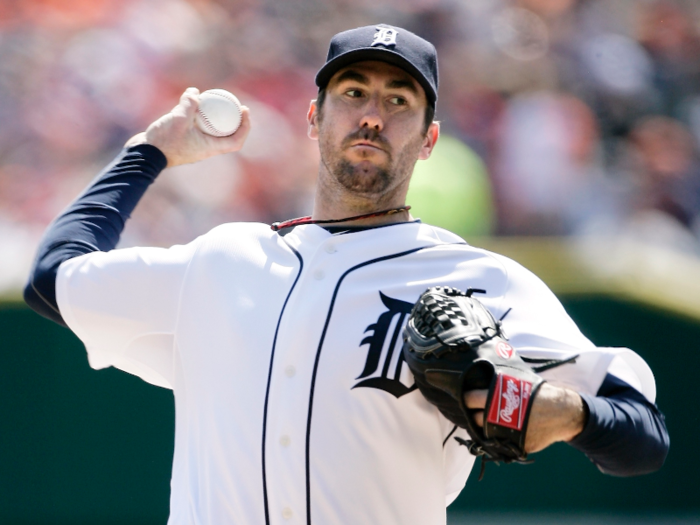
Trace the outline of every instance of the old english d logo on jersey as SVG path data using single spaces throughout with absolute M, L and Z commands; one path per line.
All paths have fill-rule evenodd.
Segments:
M 377 26 L 376 31 L 378 31 L 374 34 L 373 41 L 370 47 L 381 45 L 387 47 L 396 45 L 396 40 L 398 33 L 394 28 L 386 26 Z
M 407 386 L 400 381 L 401 372 L 404 361 L 401 351 L 402 339 L 401 335 L 404 324 L 413 307 L 414 304 L 388 297 L 379 291 L 380 298 L 388 310 L 382 313 L 375 323 L 368 326 L 364 333 L 373 332 L 363 339 L 359 346 L 369 344 L 367 357 L 364 369 L 357 379 L 361 380 L 352 388 L 364 387 L 375 388 L 383 390 L 398 398 L 416 389 L 416 385 Z M 398 355 L 393 368 L 391 367 L 393 355 Z M 393 325 L 393 330 L 389 331 Z

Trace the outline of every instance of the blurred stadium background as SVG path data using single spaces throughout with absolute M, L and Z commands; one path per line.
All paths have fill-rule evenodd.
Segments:
M 167 171 L 147 194 L 127 226 L 121 246 L 185 243 L 217 224 L 237 220 L 271 222 L 310 213 L 318 152 L 306 135 L 305 111 L 316 92 L 313 79 L 334 33 L 356 26 L 384 22 L 405 27 L 433 41 L 439 50 L 441 80 L 437 115 L 444 133 L 431 159 L 418 165 L 408 199 L 415 217 L 450 228 L 474 244 L 511 256 L 540 275 L 562 299 L 569 312 L 596 344 L 632 346 L 650 362 L 659 382 L 659 404 L 667 415 L 673 446 L 666 466 L 659 473 L 628 481 L 606 477 L 563 445 L 544 452 L 533 467 L 490 468 L 481 485 L 474 481 L 450 509 L 450 523 L 700 523 L 700 462 L 693 453 L 700 424 L 696 402 L 700 297 L 700 1 L 687 0 L 0 0 L 0 375 L 0 524 L 165 523 L 172 442 L 172 395 L 115 371 L 90 372 L 78 341 L 68 332 L 27 311 L 18 299 L 42 230 L 120 149 L 125 140 L 172 107 L 185 87 L 230 89 L 252 110 L 254 128 L 242 152 Z

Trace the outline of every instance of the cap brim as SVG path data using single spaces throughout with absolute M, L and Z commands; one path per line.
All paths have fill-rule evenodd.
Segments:
M 430 104 L 434 106 L 436 101 L 437 95 L 428 81 L 417 68 L 410 63 L 407 59 L 389 49 L 382 47 L 373 47 L 352 50 L 338 56 L 328 62 L 318 71 L 315 81 L 317 86 L 321 89 L 325 88 L 330 80 L 337 71 L 351 64 L 362 61 L 369 60 L 373 60 L 385 62 L 396 66 L 404 70 L 417 80 L 423 89 Z

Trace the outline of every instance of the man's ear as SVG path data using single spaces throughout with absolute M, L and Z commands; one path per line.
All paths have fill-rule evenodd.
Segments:
M 308 125 L 307 132 L 308 137 L 314 140 L 318 140 L 319 133 L 318 132 L 318 111 L 317 100 L 311 100 L 309 109 L 307 115 L 307 121 Z
M 418 158 L 421 160 L 427 160 L 430 156 L 438 140 L 440 131 L 440 125 L 438 121 L 433 121 L 430 125 L 424 139 L 420 153 Z

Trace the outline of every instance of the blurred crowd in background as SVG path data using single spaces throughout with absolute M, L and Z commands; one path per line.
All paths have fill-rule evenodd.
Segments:
M 622 235 L 700 256 L 700 2 L 694 0 L 24 0 L 0 0 L 0 265 L 0 291 L 23 282 L 42 230 L 119 151 L 125 141 L 174 106 L 186 87 L 230 89 L 251 111 L 254 128 L 242 152 L 175 169 L 157 180 L 130 220 L 121 245 L 185 243 L 219 223 L 236 220 L 272 222 L 310 213 L 318 159 L 317 145 L 306 137 L 306 112 L 317 91 L 312 78 L 324 61 L 330 36 L 341 30 L 383 22 L 409 29 L 432 41 L 438 49 L 441 78 L 437 115 L 443 135 L 432 159 L 419 164 L 408 200 L 418 217 L 447 226 L 463 236 Z

